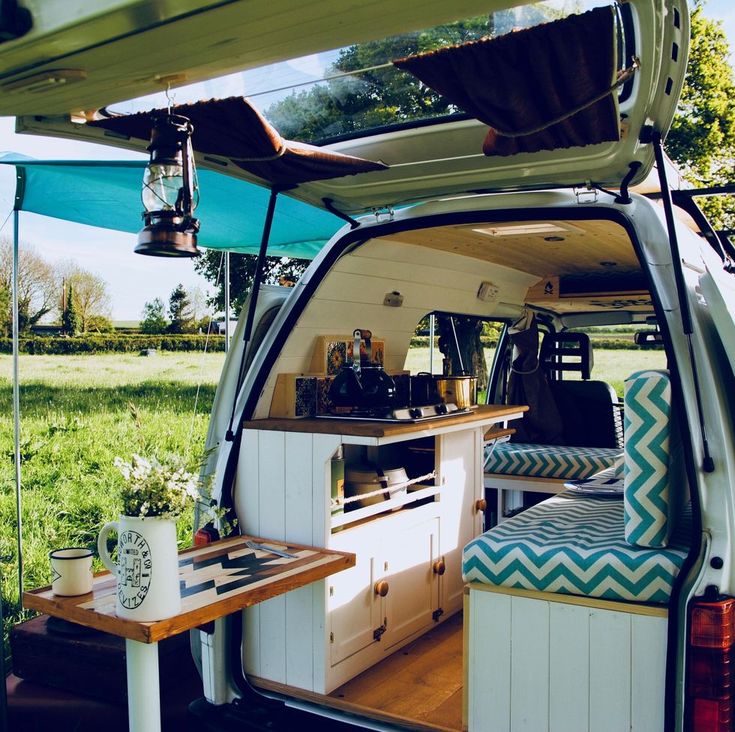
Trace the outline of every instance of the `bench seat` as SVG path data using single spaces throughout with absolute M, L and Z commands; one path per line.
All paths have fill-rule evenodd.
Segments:
M 613 466 L 623 455 L 622 449 L 614 448 L 599 448 L 507 442 L 495 446 L 487 457 L 484 469 L 486 477 L 490 474 L 517 476 L 525 476 L 533 478 L 550 478 L 566 480 L 580 480 L 590 477 L 600 471 Z
M 674 581 L 688 553 L 687 538 L 690 534 L 690 508 L 681 516 L 667 548 L 642 548 L 626 543 L 624 531 L 624 508 L 622 500 L 575 495 L 565 491 L 496 526 L 470 542 L 463 551 L 463 575 L 466 582 L 477 582 L 500 586 L 636 602 L 667 603 L 671 595 Z

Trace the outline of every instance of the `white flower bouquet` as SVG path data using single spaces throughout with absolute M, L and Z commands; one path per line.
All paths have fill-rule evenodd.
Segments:
M 117 456 L 113 462 L 125 480 L 125 485 L 121 492 L 123 515 L 138 517 L 157 517 L 176 520 L 189 505 L 202 497 L 198 477 L 185 469 L 180 458 L 172 458 L 164 464 L 155 459 L 147 459 L 135 454 L 129 463 Z

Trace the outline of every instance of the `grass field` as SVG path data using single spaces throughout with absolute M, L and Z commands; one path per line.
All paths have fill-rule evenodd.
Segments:
M 214 392 L 225 354 L 161 353 L 150 358 L 130 355 L 52 356 L 22 356 L 20 360 L 22 425 L 21 430 L 23 523 L 25 587 L 31 588 L 50 583 L 48 550 L 68 546 L 95 546 L 97 532 L 106 521 L 117 518 L 117 490 L 122 479 L 112 463 L 115 455 L 128 459 L 135 452 L 147 455 L 181 454 L 195 467 L 202 452 Z M 6 627 L 21 618 L 17 595 L 17 573 L 11 382 L 11 357 L 0 355 L 0 450 L 3 456 L 0 491 L 0 567 Z M 665 364 L 662 351 L 598 350 L 595 355 L 594 377 L 611 382 L 621 394 L 624 376 L 639 368 L 660 368 Z M 415 371 L 428 369 L 428 348 L 417 348 L 410 351 L 406 367 Z M 177 527 L 182 545 L 190 543 L 191 515 L 181 518 Z
M 194 468 L 202 453 L 211 405 L 225 354 L 162 353 L 151 357 L 118 354 L 83 356 L 24 356 L 20 357 L 21 405 L 21 433 L 24 575 L 26 588 L 50 583 L 48 550 L 68 546 L 96 546 L 96 533 L 106 521 L 115 519 L 118 513 L 117 490 L 122 479 L 112 462 L 116 455 L 128 460 L 133 452 L 149 455 L 181 454 Z M 0 450 L 4 458 L 0 482 L 0 548 L 3 600 L 6 625 L 21 618 L 17 594 L 16 510 L 15 506 L 11 380 L 11 358 L 0 355 Z M 192 518 L 189 514 L 178 522 L 180 543 L 190 544 Z

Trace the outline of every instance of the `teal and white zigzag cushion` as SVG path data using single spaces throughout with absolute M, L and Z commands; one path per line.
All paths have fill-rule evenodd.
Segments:
M 669 457 L 671 402 L 671 390 L 668 372 L 650 370 L 633 373 L 625 382 L 625 462 L 624 478 L 625 538 L 630 544 L 646 547 L 663 547 L 667 545 L 671 528 L 669 490 Z
M 689 508 L 679 522 L 668 548 L 650 549 L 631 546 L 624 539 L 623 501 L 561 493 L 501 523 L 469 543 L 463 550 L 463 575 L 466 582 L 476 581 L 492 585 L 626 601 L 665 603 L 670 599 L 674 581 L 687 555 L 691 515 Z
M 485 473 L 571 480 L 578 480 L 587 478 L 602 470 L 613 466 L 622 453 L 618 448 L 598 448 L 505 442 L 496 446 L 488 458 L 484 469 Z

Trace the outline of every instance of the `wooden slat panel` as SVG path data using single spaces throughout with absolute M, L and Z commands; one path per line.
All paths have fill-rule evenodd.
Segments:
M 511 597 L 507 595 L 471 592 L 470 597 L 470 657 L 468 667 L 468 703 L 469 729 L 473 732 L 509 732 L 511 711 L 510 703 L 511 691 Z
M 549 715 L 549 729 L 553 731 L 574 732 L 589 732 L 589 610 L 583 607 L 549 602 L 550 616 L 550 642 Z
M 308 433 L 285 434 L 285 450 L 286 454 L 285 471 L 286 504 L 285 509 L 285 535 L 295 541 L 312 543 L 312 470 L 313 438 Z M 313 589 L 310 585 L 285 595 L 286 684 L 314 690 L 314 670 L 311 660 L 314 641 Z
M 630 729 L 631 689 L 631 616 L 625 613 L 591 610 L 590 615 L 590 730 L 597 732 L 617 732 Z
M 258 477 L 260 533 L 283 540 L 286 534 L 285 496 L 286 434 L 279 432 L 273 432 L 267 435 L 261 435 L 259 441 L 259 473 Z M 267 678 L 286 683 L 286 597 L 279 596 L 262 603 L 260 607 L 260 673 Z
M 549 685 L 549 607 L 547 603 L 516 597 L 511 600 L 512 613 L 511 624 L 511 732 L 541 732 L 548 729 Z
M 637 732 L 660 732 L 664 731 L 667 630 L 667 620 L 660 618 L 638 616 L 632 618 L 632 642 L 631 640 L 633 678 L 631 707 L 632 729 Z

